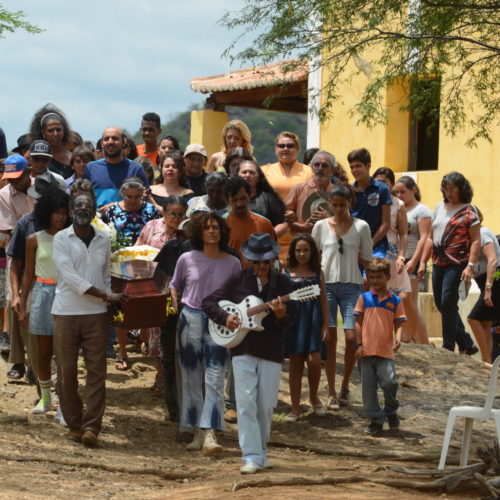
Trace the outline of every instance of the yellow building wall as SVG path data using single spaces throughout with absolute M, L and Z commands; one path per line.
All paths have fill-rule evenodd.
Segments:
M 191 122 L 190 143 L 195 143 L 204 145 L 207 151 L 209 159 L 212 154 L 220 151 L 222 143 L 221 133 L 224 126 L 227 122 L 229 118 L 228 113 L 224 112 L 208 110 L 191 111 Z
M 484 141 L 478 142 L 477 147 L 470 148 L 465 145 L 467 138 L 472 135 L 471 130 L 467 130 L 453 137 L 446 135 L 442 129 L 440 133 L 438 171 L 420 171 L 416 173 L 419 186 L 422 192 L 422 201 L 432 209 L 443 198 L 439 190 L 442 177 L 452 171 L 459 171 L 468 179 L 472 186 L 474 192 L 473 203 L 479 207 L 484 217 L 484 225 L 489 228 L 496 234 L 500 234 L 500 169 L 496 166 L 500 153 L 499 141 L 500 137 L 500 126 L 492 130 L 492 143 Z
M 334 154 L 350 175 L 347 160 L 347 153 L 356 148 L 365 147 L 370 151 L 372 159 L 372 171 L 381 166 L 387 166 L 397 172 L 396 178 L 403 175 L 408 167 L 409 135 L 409 113 L 398 111 L 405 98 L 404 86 L 398 81 L 386 91 L 384 97 L 388 111 L 387 125 L 379 125 L 371 129 L 357 122 L 357 116 L 350 116 L 350 111 L 360 100 L 368 78 L 364 73 L 360 73 L 349 82 L 345 81 L 339 83 L 341 97 L 333 105 L 331 118 L 320 125 L 320 147 Z M 465 142 L 473 133 L 468 128 L 452 137 L 440 129 L 438 170 L 410 172 L 417 182 L 422 193 L 422 201 L 432 209 L 441 200 L 440 185 L 443 176 L 452 171 L 459 171 L 468 179 L 474 190 L 473 203 L 479 207 L 484 216 L 484 225 L 488 227 L 496 234 L 500 234 L 500 168 L 496 167 L 496 162 L 500 157 L 500 126 L 491 130 L 492 143 L 482 140 L 474 148 L 466 147 Z M 322 72 L 323 86 L 330 76 L 328 68 L 324 67 Z

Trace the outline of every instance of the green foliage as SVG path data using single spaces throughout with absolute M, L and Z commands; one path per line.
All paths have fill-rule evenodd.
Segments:
M 386 120 L 386 112 L 384 99 L 385 89 L 396 81 L 405 80 L 411 92 L 409 105 L 401 104 L 402 108 L 410 109 L 417 117 L 439 117 L 447 133 L 452 135 L 469 125 L 473 131 L 468 144 L 472 144 L 479 138 L 490 140 L 490 129 L 497 124 L 500 108 L 500 49 L 498 45 L 500 21 L 500 1 L 494 0 L 245 0 L 244 8 L 227 14 L 220 21 L 222 25 L 240 33 L 224 54 L 244 64 L 259 65 L 292 58 L 311 61 L 322 55 L 322 64 L 329 67 L 331 77 L 322 90 L 324 97 L 321 109 L 315 110 L 322 120 L 330 116 L 332 105 L 340 96 L 339 83 L 348 84 L 353 78 L 366 80 L 365 90 L 352 110 L 362 123 L 373 126 Z M 441 99 L 436 99 L 436 87 L 430 90 L 428 81 L 436 79 Z M 239 44 L 249 36 L 252 40 L 240 50 Z M 426 81 L 426 85 L 419 85 L 420 78 Z
M 304 115 L 290 113 L 234 107 L 225 108 L 229 115 L 229 119 L 240 119 L 248 125 L 252 134 L 252 143 L 254 147 L 254 155 L 260 164 L 275 162 L 276 158 L 274 151 L 274 139 L 279 132 L 289 130 L 299 135 L 301 142 L 305 147 L 306 139 L 306 119 Z M 190 134 L 190 116 L 191 110 L 202 108 L 199 106 L 192 106 L 190 110 L 179 113 L 162 125 L 162 135 L 174 135 L 179 141 L 181 148 L 185 148 L 189 144 Z M 143 143 L 139 130 L 134 137 L 137 143 Z
M 26 16 L 22 10 L 13 12 L 6 10 L 0 3 L 0 38 L 5 38 L 5 32 L 9 32 L 12 33 L 19 29 L 21 29 L 33 34 L 37 34 L 43 32 L 44 30 L 24 20 Z

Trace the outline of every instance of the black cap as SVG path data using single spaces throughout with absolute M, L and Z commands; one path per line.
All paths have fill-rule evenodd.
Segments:
M 28 149 L 30 146 L 32 141 L 31 139 L 31 135 L 29 134 L 22 134 L 17 140 L 17 147 L 12 150 L 12 152 L 19 153 L 23 150 Z

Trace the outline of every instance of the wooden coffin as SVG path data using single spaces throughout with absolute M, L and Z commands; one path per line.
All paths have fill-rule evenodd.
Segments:
M 113 292 L 124 294 L 128 297 L 118 303 L 112 303 L 112 318 L 111 322 L 114 326 L 128 330 L 133 329 L 164 326 L 166 319 L 166 300 L 169 294 L 164 292 L 167 278 L 156 262 L 140 260 L 133 260 L 125 262 L 114 263 L 111 272 L 111 284 Z

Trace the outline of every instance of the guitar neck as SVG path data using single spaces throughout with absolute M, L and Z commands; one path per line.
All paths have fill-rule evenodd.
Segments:
M 247 316 L 252 316 L 259 313 L 269 309 L 271 302 L 272 301 L 270 301 L 250 308 L 246 311 Z M 289 301 L 290 299 L 290 295 L 288 294 L 277 298 L 282 300 L 280 301 L 284 303 L 285 303 Z

